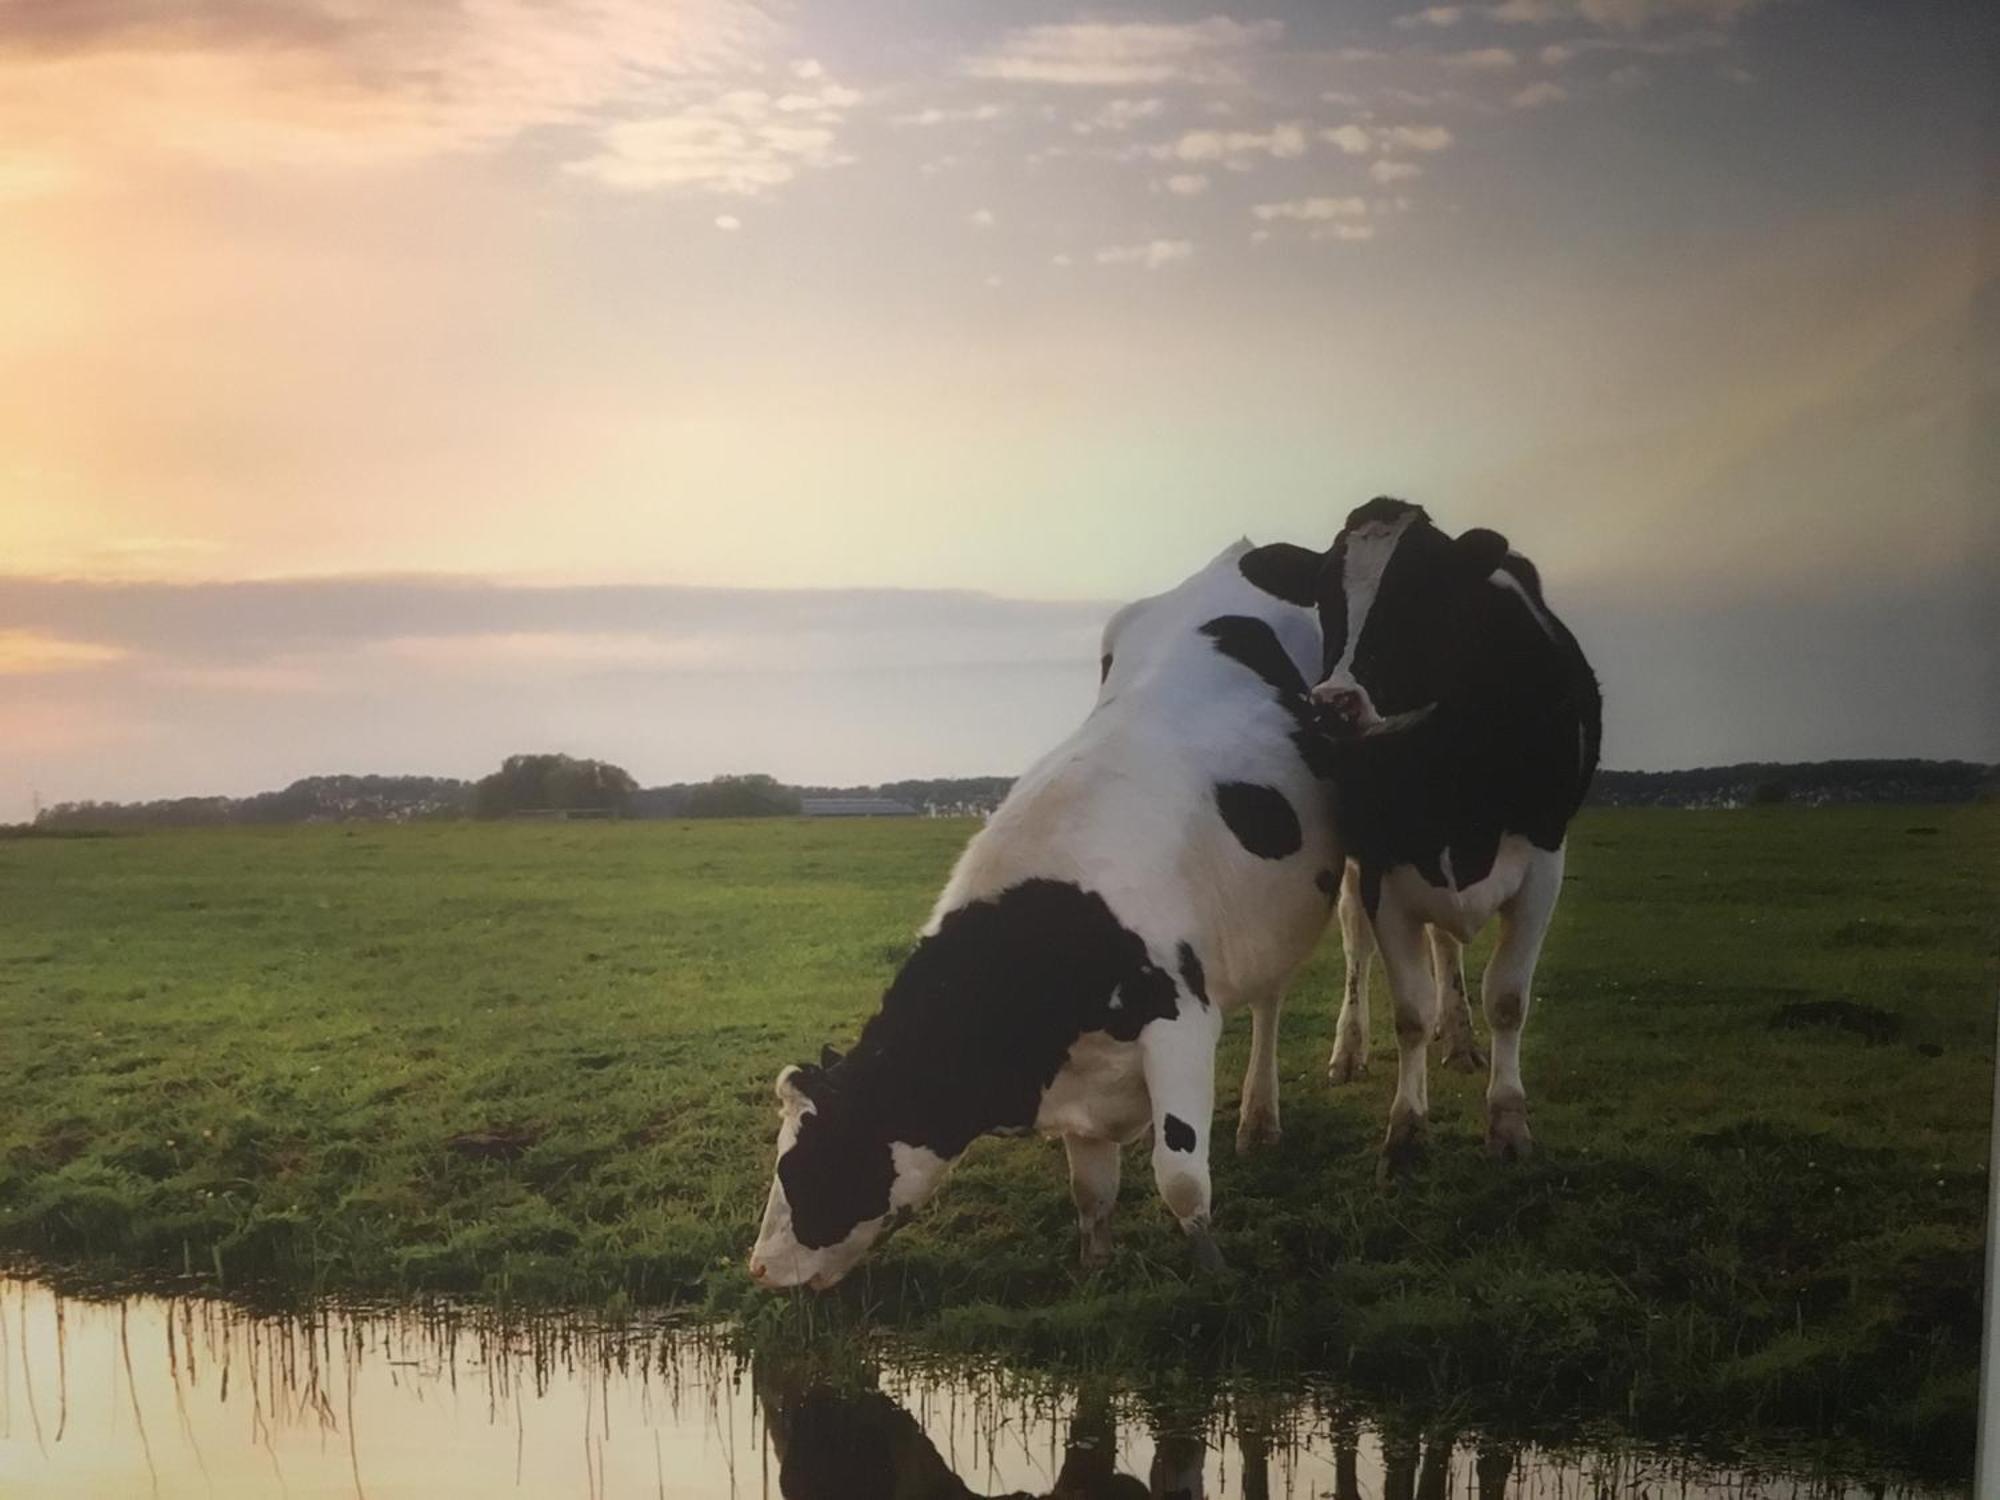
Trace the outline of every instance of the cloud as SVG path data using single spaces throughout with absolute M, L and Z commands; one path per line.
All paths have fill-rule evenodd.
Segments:
M 1507 24 L 1545 25 L 1565 21 L 1582 21 L 1606 30 L 1636 32 L 1661 21 L 1694 19 L 1716 26 L 1730 26 L 1767 0 L 1504 0 L 1486 11 L 1493 20 Z
M 1277 42 L 1283 35 L 1282 23 L 1271 20 L 1240 22 L 1220 15 L 1195 22 L 1076 22 L 1033 25 L 1011 31 L 995 48 L 964 60 L 960 70 L 970 76 L 1020 82 L 1081 86 L 1127 86 L 1136 84 L 1233 82 L 1241 78 L 1243 60 L 1249 53 Z
M 1435 5 L 1415 12 L 1396 17 L 1393 24 L 1399 28 L 1408 29 L 1425 26 L 1443 28 L 1457 25 L 1466 15 L 1465 7 L 1458 5 Z
M 130 653 L 121 647 L 85 640 L 76 640 L 28 629 L 0 629 L 0 676 L 38 675 L 99 667 L 125 659 Z
M 1384 150 L 1405 149 L 1426 153 L 1440 152 L 1453 145 L 1455 138 L 1449 128 L 1439 125 L 1395 126 L 1376 131 L 1376 138 Z
M 1165 187 L 1168 192 L 1177 196 L 1188 197 L 1198 196 L 1206 192 L 1210 184 L 1210 178 L 1204 173 L 1180 173 L 1172 175 L 1165 179 Z
M 827 167 L 848 159 L 834 148 L 845 109 L 860 95 L 816 74 L 811 92 L 773 96 L 761 89 L 725 88 L 693 98 L 676 112 L 620 121 L 599 130 L 597 154 L 564 163 L 563 170 L 618 192 L 673 190 L 752 197 L 790 181 L 803 170 Z
M 1366 216 L 1368 210 L 1366 202 L 1358 197 L 1313 196 L 1253 205 L 1252 213 L 1259 221 L 1288 220 L 1307 222 L 1324 221 L 1337 218 Z
M 896 126 L 929 127 L 946 124 L 990 122 L 1004 117 L 1010 112 L 1008 106 L 993 102 L 985 102 L 975 105 L 956 107 L 931 106 L 912 112 L 907 112 L 889 116 L 889 124 Z
M 1237 170 L 1247 166 L 1250 158 L 1261 155 L 1277 159 L 1294 159 L 1305 155 L 1309 144 L 1308 128 L 1303 122 L 1280 123 L 1263 132 L 1239 130 L 1232 131 L 1200 130 L 1188 131 L 1166 147 L 1156 149 L 1154 154 L 1189 163 L 1217 162 Z
M 736 215 L 724 213 L 716 216 L 713 223 L 717 229 L 728 232 L 732 232 L 741 228 L 742 221 Z
M 1349 242 L 1369 241 L 1375 237 L 1375 226 L 1366 223 L 1356 224 L 1343 222 L 1317 225 L 1309 232 L 1309 239 L 1316 241 Z
M 1375 161 L 1369 166 L 1369 176 L 1377 183 L 1385 186 L 1396 182 L 1414 179 L 1422 174 L 1423 169 L 1418 163 L 1382 158 Z
M 1527 86 L 1510 96 L 1508 103 L 1513 107 L 1524 109 L 1538 108 L 1566 100 L 1569 96 L 1566 88 L 1546 80 L 1541 80 Z
M 1143 243 L 1100 247 L 1094 254 L 1094 261 L 1101 265 L 1136 265 L 1150 271 L 1191 258 L 1195 248 L 1189 240 L 1154 239 Z
M 1492 72 L 1513 70 L 1520 60 L 1513 51 L 1499 46 L 1448 54 L 1442 60 L 1447 67 L 1469 72 Z
M 358 165 L 498 146 L 535 127 L 589 123 L 618 103 L 648 96 L 665 82 L 746 70 L 766 59 L 782 35 L 761 9 L 745 0 L 693 0 L 666 8 L 645 0 L 510 0 L 472 8 L 447 0 L 350 0 L 338 5 L 270 5 L 214 0 L 168 5 L 152 0 L 96 0 L 91 5 L 12 5 L 0 30 L 0 135 L 51 143 L 35 155 L 77 170 L 129 164 L 135 147 L 232 164 Z
M 968 222 L 975 227 L 982 228 L 989 228 L 996 222 L 994 213 L 991 209 L 982 207 L 971 212 L 967 217 Z
M 1071 130 L 1086 135 L 1101 132 L 1124 132 L 1139 122 L 1160 116 L 1165 110 L 1165 100 L 1159 97 L 1113 98 L 1087 116 L 1074 122 Z
M 1345 154 L 1356 155 L 1365 154 L 1374 149 L 1375 139 L 1367 130 L 1357 125 L 1349 124 L 1319 132 L 1322 139 L 1334 145 Z

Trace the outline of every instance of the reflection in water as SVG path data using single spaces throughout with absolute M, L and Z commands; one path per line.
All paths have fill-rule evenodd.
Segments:
M 1220 1412 L 1099 1389 L 1030 1394 L 998 1372 L 950 1377 L 884 1369 L 869 1387 L 817 1385 L 792 1368 L 734 1357 L 715 1341 L 656 1322 L 618 1325 L 549 1319 L 504 1322 L 466 1310 L 328 1310 L 266 1318 L 203 1299 L 68 1300 L 35 1283 L 0 1280 L 0 1496 L 247 1496 L 322 1497 L 660 1496 L 683 1500 L 957 1500 L 986 1497 L 1368 1500 L 1562 1500 L 1595 1496 L 1839 1497 L 1842 1486 L 1716 1470 L 1675 1456 L 1519 1450 L 1463 1440 L 1450 1431 L 1376 1430 L 1322 1395 L 1284 1401 L 1237 1393 Z

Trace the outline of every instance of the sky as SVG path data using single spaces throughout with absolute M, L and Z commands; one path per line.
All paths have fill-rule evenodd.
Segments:
M 1994 652 L 1994 143 L 1985 103 L 1994 28 L 1979 5 L 1821 0 L 1566 0 L 1133 6 L 717 0 L 0 0 L 0 821 L 64 799 L 251 792 L 321 771 L 481 774 L 512 750 L 555 749 L 615 759 L 648 784 L 751 769 L 818 784 L 1017 771 L 1088 711 L 1100 624 L 1118 602 L 1169 587 L 1238 536 L 1325 546 L 1350 507 L 1379 492 L 1420 500 L 1446 527 L 1494 526 L 1534 560 L 1606 684 L 1606 764 L 1627 769 L 1878 754 L 2000 758 Z

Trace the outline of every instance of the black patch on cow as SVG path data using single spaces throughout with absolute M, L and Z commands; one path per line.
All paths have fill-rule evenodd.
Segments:
M 1277 701 L 1293 720 L 1292 742 L 1310 773 L 1322 780 L 1334 775 L 1335 755 L 1333 746 L 1316 719 L 1302 675 L 1268 622 L 1250 616 L 1228 615 L 1211 618 L 1198 629 L 1211 639 L 1219 652 L 1252 671 L 1271 688 Z
M 1179 972 L 1186 987 L 1205 1008 L 1210 1002 L 1205 980 L 1205 970 L 1197 953 L 1190 943 L 1183 941 L 1178 945 L 1178 960 Z
M 1113 656 L 1110 652 L 1100 657 L 1100 684 L 1107 680 L 1113 663 Z
M 1337 898 L 1339 886 L 1339 877 L 1333 869 L 1323 869 L 1315 875 L 1315 886 L 1330 899 Z
M 1307 608 L 1316 606 L 1320 571 L 1326 559 L 1320 554 L 1289 543 L 1278 543 L 1253 548 L 1239 559 L 1239 570 L 1246 579 L 1261 590 L 1288 603 Z
M 1163 1115 L 1163 1140 L 1170 1150 L 1183 1153 L 1193 1151 L 1197 1143 L 1197 1133 L 1188 1123 L 1170 1112 Z
M 1361 867 L 1363 904 L 1374 913 L 1387 869 L 1410 864 L 1431 884 L 1446 885 L 1446 857 L 1459 888 L 1489 875 L 1502 837 L 1517 833 L 1546 851 L 1558 848 L 1595 772 L 1601 734 L 1601 697 L 1594 675 L 1572 635 L 1547 608 L 1537 571 L 1496 533 L 1476 528 L 1455 539 L 1438 530 L 1419 507 L 1383 497 L 1353 511 L 1347 526 L 1407 520 L 1351 654 L 1350 669 L 1384 717 L 1430 707 L 1428 716 L 1403 731 L 1337 742 L 1334 782 L 1337 820 L 1347 850 Z M 1348 655 L 1343 569 L 1348 537 L 1345 529 L 1331 547 L 1320 599 L 1325 671 Z M 1512 580 L 1550 623 L 1546 629 L 1519 593 L 1492 581 L 1496 570 Z
M 1276 788 L 1258 783 L 1218 782 L 1213 791 L 1220 814 L 1240 844 L 1250 853 L 1264 859 L 1279 860 L 1298 852 L 1304 841 L 1299 817 L 1287 798 Z
M 802 1119 L 796 1143 L 777 1163 L 799 1241 L 810 1249 L 838 1243 L 859 1224 L 888 1212 L 892 1142 L 921 1146 L 951 1160 L 982 1133 L 1031 1128 L 1041 1101 L 1079 1037 L 1094 1031 L 1132 1042 L 1149 1022 L 1179 1015 L 1175 977 L 1153 962 L 1143 940 L 1119 921 L 1100 895 L 1068 882 L 1035 878 L 951 911 L 911 953 L 853 1048 L 834 1068 L 805 1070 L 795 1081 L 817 1107 Z

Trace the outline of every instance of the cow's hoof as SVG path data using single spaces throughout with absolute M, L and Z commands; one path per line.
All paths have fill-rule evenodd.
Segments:
M 1278 1119 L 1274 1112 L 1259 1112 L 1241 1120 L 1236 1137 L 1236 1150 L 1239 1155 L 1247 1155 L 1262 1147 L 1275 1145 L 1280 1141 L 1282 1133 Z
M 1443 1067 L 1466 1074 L 1476 1073 L 1487 1069 L 1488 1059 L 1485 1053 L 1472 1044 L 1467 1044 L 1449 1047 L 1441 1059 Z
M 1337 1045 L 1328 1064 L 1328 1078 L 1331 1085 L 1338 1087 L 1360 1080 L 1368 1074 L 1368 1062 L 1365 1050 Z
M 1421 1117 L 1412 1115 L 1392 1122 L 1382 1148 L 1378 1164 L 1378 1181 L 1387 1186 L 1415 1169 L 1423 1157 L 1427 1141 L 1425 1122 Z
M 1525 1101 L 1516 1101 L 1489 1105 L 1486 1146 L 1489 1156 L 1498 1161 L 1526 1160 L 1532 1153 L 1533 1145 L 1532 1136 L 1528 1126 Z
M 1206 1221 L 1197 1221 L 1187 1226 L 1187 1232 L 1197 1272 L 1205 1276 L 1218 1276 L 1226 1273 L 1227 1267 Z

